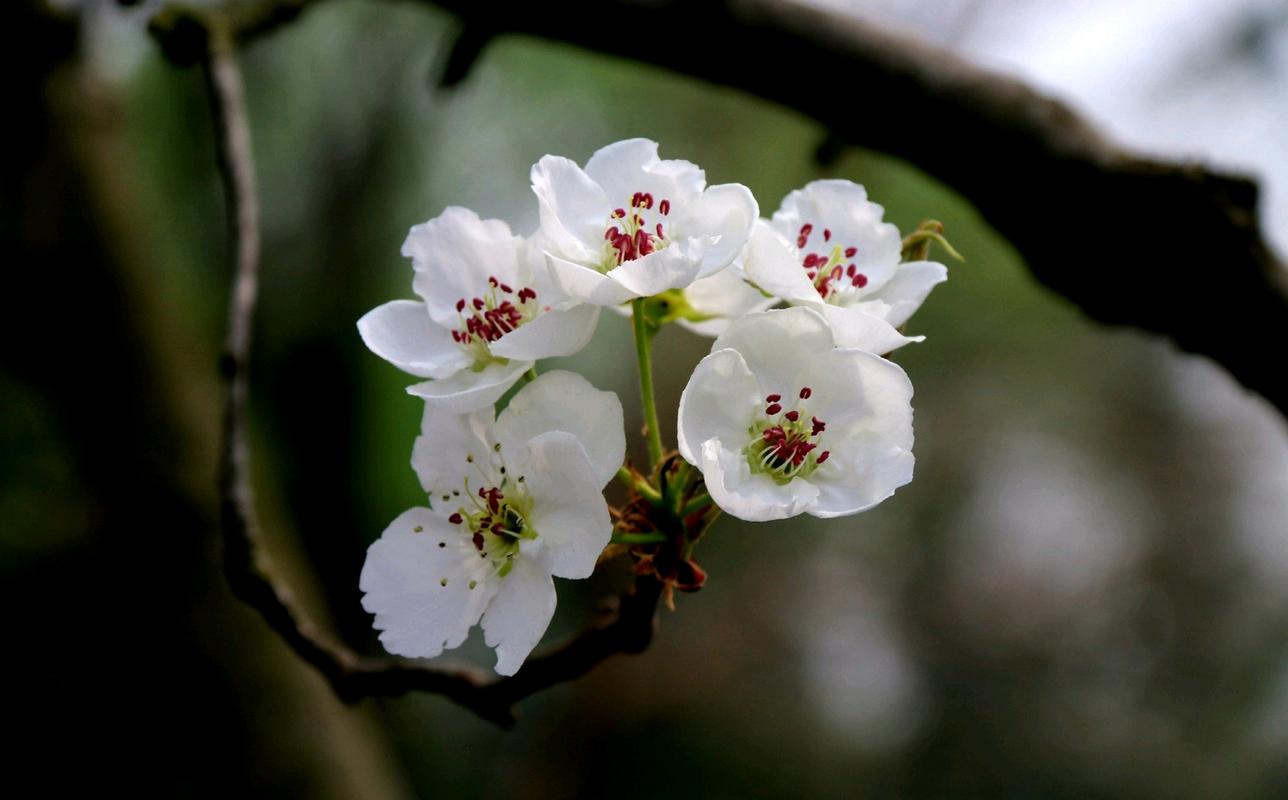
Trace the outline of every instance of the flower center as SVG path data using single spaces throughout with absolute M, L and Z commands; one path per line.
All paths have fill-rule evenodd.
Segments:
M 802 387 L 798 393 L 798 399 L 790 409 L 784 410 L 781 394 L 770 394 L 765 399 L 766 405 L 759 417 L 749 428 L 751 439 L 744 451 L 752 470 L 768 475 L 780 483 L 786 483 L 796 477 L 806 477 L 829 458 L 830 452 L 826 450 L 818 451 L 818 447 L 826 426 L 824 421 L 805 412 L 803 401 L 812 397 L 811 387 Z
M 604 235 L 605 243 L 602 271 L 606 272 L 625 262 L 637 259 L 662 249 L 671 242 L 666 233 L 664 220 L 671 212 L 671 202 L 664 198 L 655 204 L 653 194 L 645 192 L 634 192 L 627 208 L 617 208 L 610 215 Z
M 839 244 L 831 244 L 832 232 L 826 228 L 822 229 L 820 238 L 814 236 L 815 227 L 807 222 L 801 227 L 796 242 L 798 249 L 805 253 L 801 264 L 824 302 L 840 305 L 847 305 L 857 300 L 869 281 L 867 276 L 858 270 L 855 264 L 848 262 L 859 252 L 856 246 L 843 247 Z M 813 246 L 819 248 L 817 253 L 810 246 L 810 240 L 819 238 L 823 240 Z
M 479 371 L 495 360 L 488 345 L 536 317 L 542 311 L 536 302 L 536 291 L 529 287 L 522 287 L 517 290 L 492 276 L 488 278 L 488 290 L 481 296 L 467 300 L 463 297 L 456 302 L 456 309 L 461 319 L 457 328 L 452 331 L 452 339 L 474 358 L 474 370 Z
M 463 480 L 464 489 L 442 497 L 446 502 L 455 496 L 467 501 L 449 516 L 449 522 L 463 527 L 481 558 L 488 559 L 499 577 L 504 577 L 511 571 L 514 561 L 520 554 L 520 542 L 525 539 L 537 539 L 538 533 L 527 521 L 531 514 L 531 500 L 524 488 L 524 475 L 512 480 L 502 463 L 497 465 L 499 480 L 491 478 L 479 468 L 484 484 L 472 492 L 468 475 Z M 469 454 L 466 460 L 478 469 L 473 454 Z M 499 443 L 494 450 L 499 453 Z

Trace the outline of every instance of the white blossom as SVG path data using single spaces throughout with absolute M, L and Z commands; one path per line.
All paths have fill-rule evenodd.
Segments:
M 413 289 L 421 301 L 396 300 L 375 308 L 359 320 L 357 328 L 370 350 L 407 372 L 430 380 L 408 387 L 408 391 L 448 411 L 463 413 L 494 403 L 539 358 L 571 355 L 584 347 L 593 333 L 599 311 L 593 306 L 580 305 L 560 294 L 549 279 L 541 255 L 500 220 L 482 220 L 471 210 L 450 206 L 440 216 L 412 228 L 401 251 L 413 261 Z
M 599 391 L 575 373 L 557 371 L 544 374 L 519 391 L 498 418 L 489 408 L 458 416 L 428 402 L 411 461 L 432 506 L 412 509 L 399 516 L 371 546 L 360 578 L 364 609 L 374 614 L 381 641 L 388 652 L 409 657 L 433 657 L 464 642 L 472 625 L 481 622 L 487 645 L 496 649 L 498 674 L 514 674 L 541 638 L 552 617 L 556 601 L 552 576 L 577 579 L 589 576 L 613 529 L 602 489 L 624 460 L 623 409 L 614 393 Z
M 752 253 L 744 265 L 748 279 L 768 293 L 786 300 L 789 304 L 808 306 L 822 313 L 835 330 L 838 344 L 884 353 L 925 337 L 908 338 L 895 331 L 918 309 L 935 285 L 947 279 L 947 269 L 941 264 L 925 260 L 900 264 L 902 241 L 897 227 L 882 221 L 884 208 L 868 200 L 864 186 L 845 180 L 819 180 L 789 194 L 770 222 L 758 225 L 749 247 Z
M 750 522 L 786 518 L 804 512 L 820 518 L 849 515 L 871 508 L 911 480 L 913 468 L 912 386 L 901 367 L 860 348 L 837 348 L 832 329 L 820 314 L 806 306 L 750 314 L 737 320 L 715 341 L 711 353 L 698 364 L 681 397 L 677 435 L 682 456 L 701 470 L 710 496 L 723 511 Z
M 595 305 L 613 305 L 683 287 L 729 266 L 746 242 L 759 210 L 750 190 L 739 184 L 706 185 L 704 171 L 688 161 L 659 159 L 655 141 L 633 138 L 608 145 L 592 155 L 584 169 L 565 157 L 546 155 L 531 170 L 532 187 L 539 201 L 541 246 L 545 251 L 552 276 L 569 295 Z

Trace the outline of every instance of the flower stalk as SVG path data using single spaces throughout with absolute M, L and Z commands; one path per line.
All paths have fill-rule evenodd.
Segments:
M 662 459 L 663 450 L 656 406 L 653 379 L 652 352 L 652 341 L 658 329 L 651 324 L 645 312 L 646 299 L 638 298 L 632 301 L 632 319 L 642 404 L 645 423 L 645 432 L 651 467 L 656 470 Z

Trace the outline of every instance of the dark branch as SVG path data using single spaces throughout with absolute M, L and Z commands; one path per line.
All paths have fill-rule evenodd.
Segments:
M 531 34 L 649 63 L 746 91 L 810 115 L 833 132 L 824 156 L 841 140 L 904 158 L 956 189 L 1023 255 L 1035 277 L 1095 319 L 1167 335 L 1186 350 L 1208 356 L 1288 414 L 1288 374 L 1249 343 L 1288 341 L 1288 270 L 1268 248 L 1257 224 L 1257 186 L 1247 178 L 1144 157 L 1116 146 L 1064 104 L 1039 94 L 1019 81 L 980 69 L 942 50 L 880 30 L 842 14 L 802 6 L 783 0 L 577 0 L 556 4 L 503 4 L 481 0 L 436 0 L 466 21 L 490 31 Z M 665 22 L 666 38 L 603 35 L 603 21 L 642 16 Z M 266 11 L 246 36 L 265 32 Z M 164 27 L 153 27 L 163 44 L 173 41 Z M 266 8 L 301 3 L 267 0 Z
M 637 578 L 632 592 L 622 597 L 619 608 L 607 613 L 570 642 L 547 654 L 531 658 L 514 677 L 490 681 L 475 671 L 438 669 L 406 659 L 362 656 L 327 637 L 303 611 L 262 550 L 250 483 L 248 432 L 249 367 L 260 247 L 255 171 L 235 41 L 218 24 L 205 27 L 208 52 L 203 63 L 216 137 L 218 165 L 225 187 L 235 261 L 225 353 L 221 365 L 226 394 L 219 486 L 226 577 L 236 597 L 258 610 L 273 630 L 301 657 L 328 680 L 339 697 L 349 702 L 369 696 L 395 696 L 416 690 L 439 694 L 506 728 L 514 723 L 513 704 L 537 691 L 578 677 L 616 653 L 640 653 L 651 639 L 660 584 L 651 578 Z

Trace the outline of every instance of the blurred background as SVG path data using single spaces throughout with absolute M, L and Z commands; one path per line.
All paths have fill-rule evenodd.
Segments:
M 825 132 L 811 120 L 749 96 L 546 41 L 507 37 L 492 44 L 458 89 L 436 86 L 458 22 L 424 3 L 332 0 L 247 49 L 244 62 L 266 237 L 254 379 L 254 479 L 272 553 L 308 605 L 340 638 L 369 653 L 378 648 L 356 588 L 365 548 L 401 510 L 423 502 L 408 460 L 420 413 L 404 375 L 363 349 L 354 322 L 373 305 L 410 294 L 410 267 L 398 252 L 407 228 L 457 203 L 531 231 L 537 221 L 527 167 L 547 151 L 582 161 L 599 145 L 635 135 L 660 140 L 663 156 L 695 160 L 713 182 L 746 182 L 768 213 L 788 191 L 818 177 L 859 180 L 903 230 L 935 216 L 965 257 L 912 321 L 927 341 L 896 354 L 916 384 L 917 479 L 876 510 L 850 519 L 743 525 L 725 518 L 697 553 L 711 580 L 699 594 L 679 596 L 650 650 L 523 702 L 519 727 L 506 734 L 433 695 L 343 705 L 221 582 L 213 489 L 220 404 L 216 369 L 230 272 L 221 195 L 200 71 L 167 64 L 143 28 L 156 3 L 64 2 L 57 18 L 11 3 L 9 151 L 2 165 L 6 281 L 0 375 L 0 591 L 9 634 L 4 663 L 10 771 L 50 790 L 115 787 L 164 796 L 415 797 L 1277 797 L 1288 793 L 1288 439 L 1283 418 L 1213 365 L 1152 336 L 1095 325 L 1033 282 L 1013 251 L 958 195 L 908 164 L 856 149 L 824 169 L 812 157 Z M 827 3 L 943 46 L 1067 99 L 1120 140 L 1151 152 L 1247 171 L 1262 180 L 1264 225 L 1282 253 L 1288 243 L 1288 4 L 1266 0 L 875 0 Z M 641 424 L 627 321 L 606 314 L 590 348 L 563 364 L 621 395 L 631 432 Z M 668 328 L 656 351 L 665 435 L 673 441 L 677 395 L 710 342 Z M 615 562 L 587 582 L 563 583 L 550 643 L 584 623 L 597 599 L 624 586 L 626 566 Z M 474 638 L 452 658 L 490 666 L 491 654 Z

